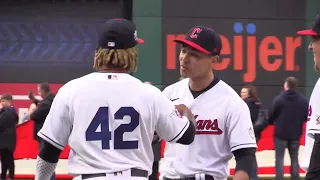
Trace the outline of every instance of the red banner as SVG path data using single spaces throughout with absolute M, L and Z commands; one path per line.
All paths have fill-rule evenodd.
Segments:
M 15 153 L 15 159 L 30 158 L 36 158 L 38 151 L 38 146 L 37 142 L 33 139 L 33 121 L 29 121 L 29 122 L 18 125 L 17 130 L 17 145 Z M 23 83 L 19 84 L 11 83 L 0 83 L 0 94 L 6 93 L 10 93 L 14 95 L 14 105 L 17 111 L 24 108 L 28 108 L 32 102 L 28 98 L 27 93 L 28 95 L 28 90 L 33 90 L 36 94 L 37 90 L 37 84 L 29 84 Z M 258 151 L 269 150 L 274 150 L 274 145 L 273 138 L 274 126 L 270 126 L 264 130 L 262 134 L 262 137 L 258 144 Z M 63 84 L 50 84 L 52 92 L 56 93 Z M 69 151 L 69 147 L 66 147 L 60 157 L 62 159 L 68 158 Z M 304 139 L 305 133 L 304 131 L 299 143 L 304 146 Z M 162 151 L 162 157 L 163 155 L 163 149 L 165 146 L 165 142 L 163 142 Z M 305 130 L 305 124 L 303 128 Z
M 13 105 L 15 108 L 18 114 L 20 119 L 22 119 L 24 115 L 24 112 L 27 112 L 27 110 L 30 106 L 32 102 L 28 97 L 28 91 L 31 90 L 37 95 L 37 84 L 29 83 L 0 83 L 0 94 L 9 93 L 13 95 Z M 56 93 L 63 84 L 50 84 L 51 90 L 54 93 Z
M 17 126 L 17 144 L 16 149 L 14 155 L 15 159 L 21 159 L 28 158 L 35 159 L 37 156 L 39 150 L 38 147 L 38 142 L 34 140 L 34 132 L 33 134 L 34 129 L 33 124 L 34 123 L 31 119 L 30 121 L 21 124 Z M 61 154 L 59 159 L 67 159 L 69 154 L 70 148 L 67 146 Z
M 17 145 L 15 153 L 15 159 L 32 158 L 36 158 L 36 157 L 38 153 L 38 145 L 33 136 L 33 121 L 28 121 L 28 122 L 21 124 L 17 126 Z M 261 140 L 259 141 L 258 146 L 258 151 L 269 150 L 273 150 L 274 148 L 273 138 L 274 126 L 272 125 L 267 128 L 267 129 L 263 131 Z M 67 146 L 62 153 L 60 157 L 60 159 L 67 159 L 68 157 L 70 148 Z M 304 137 L 305 133 L 302 134 L 300 141 L 300 145 L 304 145 Z M 163 156 L 163 150 L 165 146 L 165 142 L 163 142 L 162 151 L 162 158 Z M 305 126 L 304 124 L 304 128 L 305 130 Z

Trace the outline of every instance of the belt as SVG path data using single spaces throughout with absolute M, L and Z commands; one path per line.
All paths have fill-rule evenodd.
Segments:
M 147 178 L 148 177 L 148 173 L 147 171 L 134 168 L 132 168 L 131 171 L 131 176 L 134 177 L 143 177 Z M 99 177 L 103 177 L 107 175 L 106 173 L 97 173 L 95 174 L 82 174 L 81 177 L 82 180 L 93 178 Z
M 196 177 L 190 177 L 176 178 L 171 178 L 163 177 L 163 180 L 196 180 Z M 214 177 L 213 177 L 209 175 L 205 175 L 205 179 L 204 180 L 214 180 Z M 202 180 L 204 179 L 200 179 Z

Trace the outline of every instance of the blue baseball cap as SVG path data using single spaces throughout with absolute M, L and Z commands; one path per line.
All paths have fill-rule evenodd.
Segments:
M 120 18 L 114 18 L 116 19 L 111 19 L 105 22 L 102 26 L 98 41 L 98 48 L 113 49 L 126 49 L 131 48 L 137 45 L 137 44 L 141 44 L 145 42 L 144 41 L 143 39 L 137 37 L 137 33 L 135 24 L 128 20 Z

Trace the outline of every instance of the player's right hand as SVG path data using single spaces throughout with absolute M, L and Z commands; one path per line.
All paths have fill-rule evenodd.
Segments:
M 179 113 L 183 116 L 187 117 L 189 120 L 194 121 L 194 116 L 190 109 L 186 106 L 183 104 L 178 104 L 180 105 L 175 105 L 176 108 Z

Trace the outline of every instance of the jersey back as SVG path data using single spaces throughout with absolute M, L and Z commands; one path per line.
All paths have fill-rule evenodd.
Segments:
M 174 105 L 162 95 L 160 91 L 155 87 L 143 83 L 139 80 L 127 74 L 93 73 L 72 81 L 65 85 L 58 93 L 43 127 L 40 132 L 40 136 L 62 148 L 68 143 L 71 149 L 69 157 L 69 172 L 75 175 L 79 174 L 98 173 L 110 173 L 135 168 L 146 170 L 151 174 L 151 169 L 153 161 L 152 140 L 155 131 L 166 140 L 171 140 L 184 130 L 187 125 L 188 121 L 177 116 L 173 113 L 174 109 Z M 61 128 L 60 134 L 57 134 L 55 126 Z M 170 121 L 169 117 L 180 118 L 176 121 Z M 62 121 L 69 118 L 64 125 L 57 121 Z M 67 126 L 71 127 L 69 133 Z M 157 111 L 157 105 L 161 111 Z M 54 118 L 58 118 L 55 123 Z M 62 104 L 66 104 L 65 108 Z M 61 110 L 54 110 L 57 108 Z M 65 113 L 59 112 L 66 111 Z

